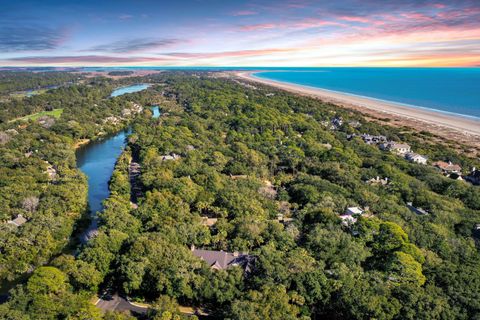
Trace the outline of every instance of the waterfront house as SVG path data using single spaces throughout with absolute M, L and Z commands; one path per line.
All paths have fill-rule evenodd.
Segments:
M 417 163 L 420 164 L 427 164 L 427 157 L 421 155 L 416 153 L 410 152 L 409 152 L 405 154 L 405 159 L 411 162 Z
M 380 144 L 380 149 L 387 151 L 394 152 L 398 154 L 405 154 L 411 151 L 411 146 L 405 143 L 400 143 L 392 141 L 389 142 L 388 142 Z
M 233 252 L 234 253 L 223 251 L 197 249 L 192 244 L 191 249 L 192 254 L 197 257 L 206 262 L 212 269 L 217 270 L 224 270 L 234 266 L 238 266 L 244 269 L 246 273 L 250 272 L 254 262 L 254 257 L 245 253 Z
M 445 174 L 458 173 L 456 174 L 461 173 L 462 168 L 461 167 L 461 166 L 457 164 L 454 164 L 451 162 L 438 161 L 431 164 L 435 167 L 439 169 Z

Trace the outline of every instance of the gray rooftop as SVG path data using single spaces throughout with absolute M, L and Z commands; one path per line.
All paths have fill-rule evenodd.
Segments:
M 235 252 L 233 253 L 224 251 L 220 251 L 197 249 L 193 245 L 191 250 L 194 255 L 199 258 L 206 262 L 211 268 L 216 269 L 226 269 L 232 266 L 240 266 L 246 270 L 244 271 L 249 271 L 252 260 L 252 256 L 242 253 Z

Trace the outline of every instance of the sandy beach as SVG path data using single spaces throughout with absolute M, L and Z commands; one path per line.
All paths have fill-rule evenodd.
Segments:
M 387 123 L 396 126 L 408 126 L 418 130 L 425 130 L 444 138 L 464 143 L 470 146 L 480 148 L 480 121 L 464 117 L 451 115 L 419 108 L 409 107 L 400 104 L 357 96 L 315 88 L 259 78 L 254 76 L 255 71 L 249 71 L 247 72 L 235 72 L 234 76 L 247 81 L 260 83 L 271 86 L 291 92 L 313 97 L 350 109 L 356 110 L 373 117 L 378 118 L 387 118 L 394 121 L 390 121 Z

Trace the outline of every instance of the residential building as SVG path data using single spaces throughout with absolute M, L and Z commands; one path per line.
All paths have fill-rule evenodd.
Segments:
M 418 215 L 428 215 L 428 212 L 425 210 L 421 208 L 417 208 L 413 206 L 412 202 L 407 202 L 407 208 L 414 213 L 416 213 Z
M 387 142 L 387 138 L 386 137 L 381 135 L 377 136 L 373 136 L 368 134 L 362 134 L 361 136 L 363 140 L 366 144 L 373 145 L 375 144 Z
M 345 212 L 344 215 L 349 215 L 347 216 L 356 215 L 361 215 L 364 211 L 358 207 L 348 207 Z
M 173 153 L 172 153 L 168 155 L 163 155 L 161 159 L 163 160 L 161 161 L 177 160 L 181 158 L 180 155 Z
M 366 181 L 367 184 L 376 185 L 380 185 L 384 186 L 388 184 L 389 182 L 389 178 L 385 178 L 383 179 L 378 176 L 376 178 L 372 178 Z
M 405 143 L 400 143 L 391 141 L 389 142 L 388 142 L 380 144 L 380 147 L 382 150 L 394 152 L 398 154 L 405 154 L 411 151 L 411 146 Z
M 405 154 L 405 159 L 411 162 L 417 163 L 420 164 L 427 164 L 427 162 L 428 158 L 419 154 L 411 152 L 409 152 Z
M 197 257 L 206 262 L 212 269 L 219 270 L 224 270 L 234 266 L 239 266 L 244 269 L 246 273 L 250 272 L 253 266 L 254 261 L 254 257 L 245 253 L 220 251 L 210 250 L 197 249 L 192 244 L 191 248 L 192 254 Z
M 444 174 L 457 173 L 461 173 L 462 168 L 461 167 L 461 166 L 457 164 L 454 164 L 451 162 L 438 161 L 431 164 L 435 167 L 441 170 Z
M 475 185 L 480 185 L 480 170 L 478 170 L 474 167 L 469 175 L 465 177 L 465 181 L 466 180 Z
M 205 226 L 211 227 L 215 225 L 217 223 L 218 219 L 216 218 L 210 218 L 206 216 L 202 216 L 201 218 L 202 220 L 202 224 Z
M 25 219 L 20 213 L 15 219 L 7 221 L 8 224 L 11 224 L 16 226 L 17 227 L 18 227 L 22 225 L 27 221 L 26 217 Z

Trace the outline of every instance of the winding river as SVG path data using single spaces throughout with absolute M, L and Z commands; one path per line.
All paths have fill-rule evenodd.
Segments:
M 109 190 L 108 185 L 117 159 L 121 154 L 126 144 L 126 139 L 132 130 L 129 128 L 126 130 L 121 131 L 114 135 L 109 136 L 101 140 L 91 142 L 79 148 L 76 153 L 77 161 L 77 167 L 88 177 L 88 201 L 90 209 L 91 219 L 90 225 L 80 237 L 81 242 L 84 243 L 97 233 L 98 223 L 97 212 L 103 210 L 103 200 L 109 196 Z M 111 97 L 115 97 L 123 94 L 141 91 L 146 89 L 149 85 L 143 84 L 123 87 L 112 92 Z M 158 117 L 160 113 L 158 106 L 152 107 L 153 117 Z

